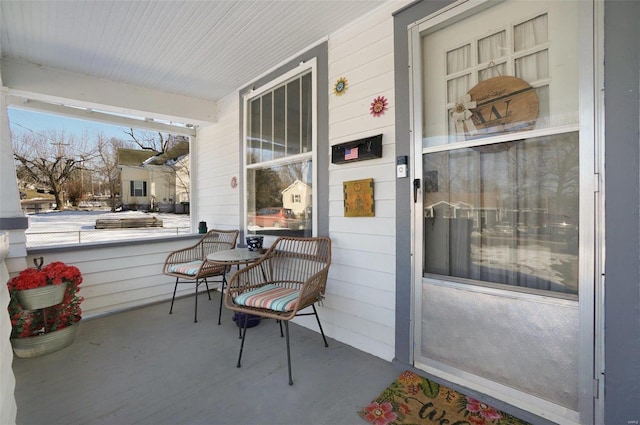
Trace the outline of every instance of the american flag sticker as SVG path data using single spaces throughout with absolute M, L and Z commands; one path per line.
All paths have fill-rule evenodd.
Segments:
M 345 154 L 344 159 L 346 160 L 350 160 L 357 159 L 358 157 L 358 147 L 356 147 L 349 149 L 345 149 Z

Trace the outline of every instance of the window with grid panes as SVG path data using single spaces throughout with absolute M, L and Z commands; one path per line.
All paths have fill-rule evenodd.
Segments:
M 247 96 L 245 100 L 246 104 L 245 132 L 246 136 L 246 221 L 248 233 L 258 234 L 312 236 L 314 132 L 314 119 L 313 66 L 304 63 L 288 78 L 273 83 Z M 265 217 L 260 211 L 288 212 L 274 217 Z

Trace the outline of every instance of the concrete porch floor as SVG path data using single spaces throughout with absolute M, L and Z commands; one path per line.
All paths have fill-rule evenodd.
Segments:
M 290 326 L 293 377 L 294 385 L 288 386 L 285 338 L 280 338 L 278 324 L 272 320 L 263 320 L 259 326 L 248 329 L 241 369 L 236 368 L 239 346 L 238 331 L 229 311 L 223 310 L 223 325 L 217 326 L 219 292 L 212 292 L 212 302 L 204 296 L 199 297 L 198 323 L 193 322 L 194 297 L 178 299 L 170 316 L 168 302 L 80 322 L 75 343 L 63 350 L 33 359 L 14 359 L 13 368 L 16 379 L 17 424 L 21 425 L 184 424 L 343 424 L 366 425 L 357 414 L 402 372 L 390 363 L 331 339 L 326 349 L 320 334 L 294 324 Z

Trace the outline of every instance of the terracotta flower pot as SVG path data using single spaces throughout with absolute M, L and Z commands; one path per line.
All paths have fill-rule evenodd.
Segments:
M 16 295 L 23 309 L 28 310 L 34 310 L 49 307 L 61 303 L 64 297 L 67 286 L 67 282 L 64 282 L 58 285 L 49 285 L 32 289 L 23 290 L 17 291 Z
M 15 355 L 20 358 L 33 358 L 48 354 L 62 349 L 70 345 L 74 342 L 79 322 L 77 322 L 72 325 L 62 329 L 36 336 L 23 338 L 10 338 L 13 349 Z

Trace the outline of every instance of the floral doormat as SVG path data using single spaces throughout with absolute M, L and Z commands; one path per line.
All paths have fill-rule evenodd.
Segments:
M 531 425 L 526 422 L 472 398 L 422 377 L 410 371 L 405 371 L 372 402 L 358 413 L 362 417 L 370 423 L 376 425 L 452 424 L 461 425 Z

